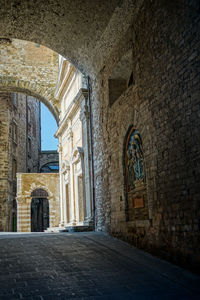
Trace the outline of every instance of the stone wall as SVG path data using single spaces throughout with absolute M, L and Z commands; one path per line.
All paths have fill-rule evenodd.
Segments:
M 11 127 L 13 126 L 13 122 L 15 122 L 16 126 L 16 136 L 17 134 L 16 142 L 13 143 L 13 129 L 15 128 L 11 128 L 10 133 L 11 131 L 10 140 L 10 145 L 12 145 L 12 147 L 9 152 L 10 157 L 10 161 L 12 161 L 13 154 L 17 162 L 17 168 L 16 172 L 26 172 L 27 170 L 27 99 L 26 95 L 18 93 L 11 93 L 12 101 L 11 105 L 10 106 L 10 117 L 9 126 Z M 14 104 L 14 99 L 15 97 L 16 105 L 14 105 Z M 16 184 L 16 177 L 15 179 L 15 186 Z M 13 196 L 16 196 L 16 192 L 15 195 Z M 12 168 L 9 169 L 12 170 Z
M 26 140 L 27 148 L 27 172 L 31 173 L 35 173 L 39 172 L 40 162 L 39 164 L 39 159 L 41 148 L 41 132 L 40 111 L 40 101 L 30 96 L 27 96 L 27 106 L 26 110 L 27 118 L 27 138 L 26 136 L 27 142 Z
M 6 150 L 8 154 L 8 188 L 7 203 L 8 207 L 7 214 L 7 228 L 4 228 L 4 230 L 9 231 L 15 230 L 13 227 L 16 220 L 13 219 L 14 214 L 16 217 L 16 204 L 15 200 L 16 194 L 16 175 L 17 171 L 21 171 L 26 172 L 26 164 L 27 166 L 26 156 L 27 152 L 26 151 L 26 96 L 22 94 L 18 94 L 8 93 L 8 107 L 7 111 L 8 115 L 8 125 L 9 129 L 8 134 L 8 147 Z
M 199 183 L 200 173 L 198 168 L 200 163 L 199 154 L 200 141 L 199 136 L 200 125 L 199 120 L 200 105 L 199 98 L 199 61 L 198 50 L 200 46 L 198 34 L 199 29 L 198 1 L 193 1 L 189 4 L 181 2 L 176 3 L 161 1 L 145 1 L 143 6 L 139 13 L 135 22 L 113 52 L 104 67 L 96 78 L 92 80 L 92 106 L 95 182 L 96 218 L 96 230 L 107 230 L 114 235 L 177 263 L 193 268 L 200 264 L 199 255 L 199 226 L 200 222 L 199 207 Z M 128 211 L 130 217 L 134 209 L 141 216 L 140 220 L 132 218 L 132 222 L 126 216 L 126 207 L 123 159 L 124 140 L 130 125 L 134 125 L 140 132 L 143 142 L 146 190 L 148 210 L 148 216 L 143 216 L 139 207 Z M 123 92 L 115 101 L 109 102 L 109 79 L 116 65 L 121 62 L 124 55 L 131 50 L 132 54 L 130 62 L 132 66 L 133 76 L 132 84 Z
M 7 215 L 8 190 L 8 150 L 7 152 L 8 146 L 8 133 L 9 129 L 8 118 L 8 97 L 7 93 L 3 93 L 1 94 L 0 95 L 1 99 L 0 112 L 0 162 L 0 192 L 1 190 L 0 197 L 0 231 L 8 229 L 7 228 L 7 220 L 5 216 Z
M 28 174 L 18 173 L 17 176 L 17 208 L 18 212 L 17 217 L 17 228 L 19 232 L 31 232 L 31 200 L 32 202 L 31 193 L 36 189 L 41 189 L 45 190 L 48 194 L 49 206 L 49 222 L 50 220 L 49 227 L 55 227 L 59 226 L 60 215 L 59 196 L 59 174 L 44 174 L 32 173 Z
M 1 165 L 0 163 L 2 177 L 1 182 L 4 184 L 1 187 L 1 194 L 0 198 L 1 207 L 0 212 L 1 218 L 0 216 L 1 223 L 0 230 L 7 231 L 12 230 L 12 216 L 14 207 L 13 202 L 15 198 L 16 194 L 16 174 L 17 170 L 26 172 L 26 96 L 20 95 L 9 93 L 1 93 L 0 96 L 1 107 L 0 105 L 1 115 L 0 119 L 1 125 Z
M 43 101 L 48 107 L 58 121 L 57 109 L 55 103 L 54 95 L 58 73 L 58 54 L 50 49 L 39 44 L 21 40 L 13 39 L 3 43 L 0 42 L 0 90 L 6 91 L 23 92 Z

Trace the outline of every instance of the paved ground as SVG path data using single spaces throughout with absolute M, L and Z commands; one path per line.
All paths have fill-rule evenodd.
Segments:
M 41 233 L 25 234 L 6 234 L 0 233 L 0 299 L 53 299 L 152 299 L 157 299 L 161 300 L 168 299 L 200 299 L 200 277 L 199 277 L 184 270 L 152 256 L 122 242 L 99 233 L 77 233 L 45 234 Z

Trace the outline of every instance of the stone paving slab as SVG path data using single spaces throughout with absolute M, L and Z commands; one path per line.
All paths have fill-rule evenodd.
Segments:
M 148 299 L 163 300 L 172 299 L 195 300 L 200 299 L 200 277 L 185 270 L 160 259 L 154 257 L 123 242 L 102 233 L 94 232 L 86 233 L 48 233 L 10 234 L 0 233 L 0 300 L 13 299 L 47 300 L 64 299 L 141 299 Z

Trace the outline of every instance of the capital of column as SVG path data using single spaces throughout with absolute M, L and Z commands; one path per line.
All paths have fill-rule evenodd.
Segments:
M 58 150 L 57 149 L 58 153 L 61 153 L 63 149 L 62 145 L 60 144 L 59 143 Z
M 16 197 L 17 206 L 18 205 L 19 205 L 23 204 L 24 200 L 24 197 L 23 196 L 20 196 Z

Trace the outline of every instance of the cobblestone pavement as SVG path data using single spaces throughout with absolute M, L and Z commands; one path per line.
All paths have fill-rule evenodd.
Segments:
M 199 299 L 200 291 L 200 277 L 171 264 L 156 258 L 127 244 L 101 233 L 75 233 L 47 234 L 43 233 L 21 234 L 0 234 L 0 299 L 36 299 L 40 300 L 45 299 L 142 299 L 182 299 Z

